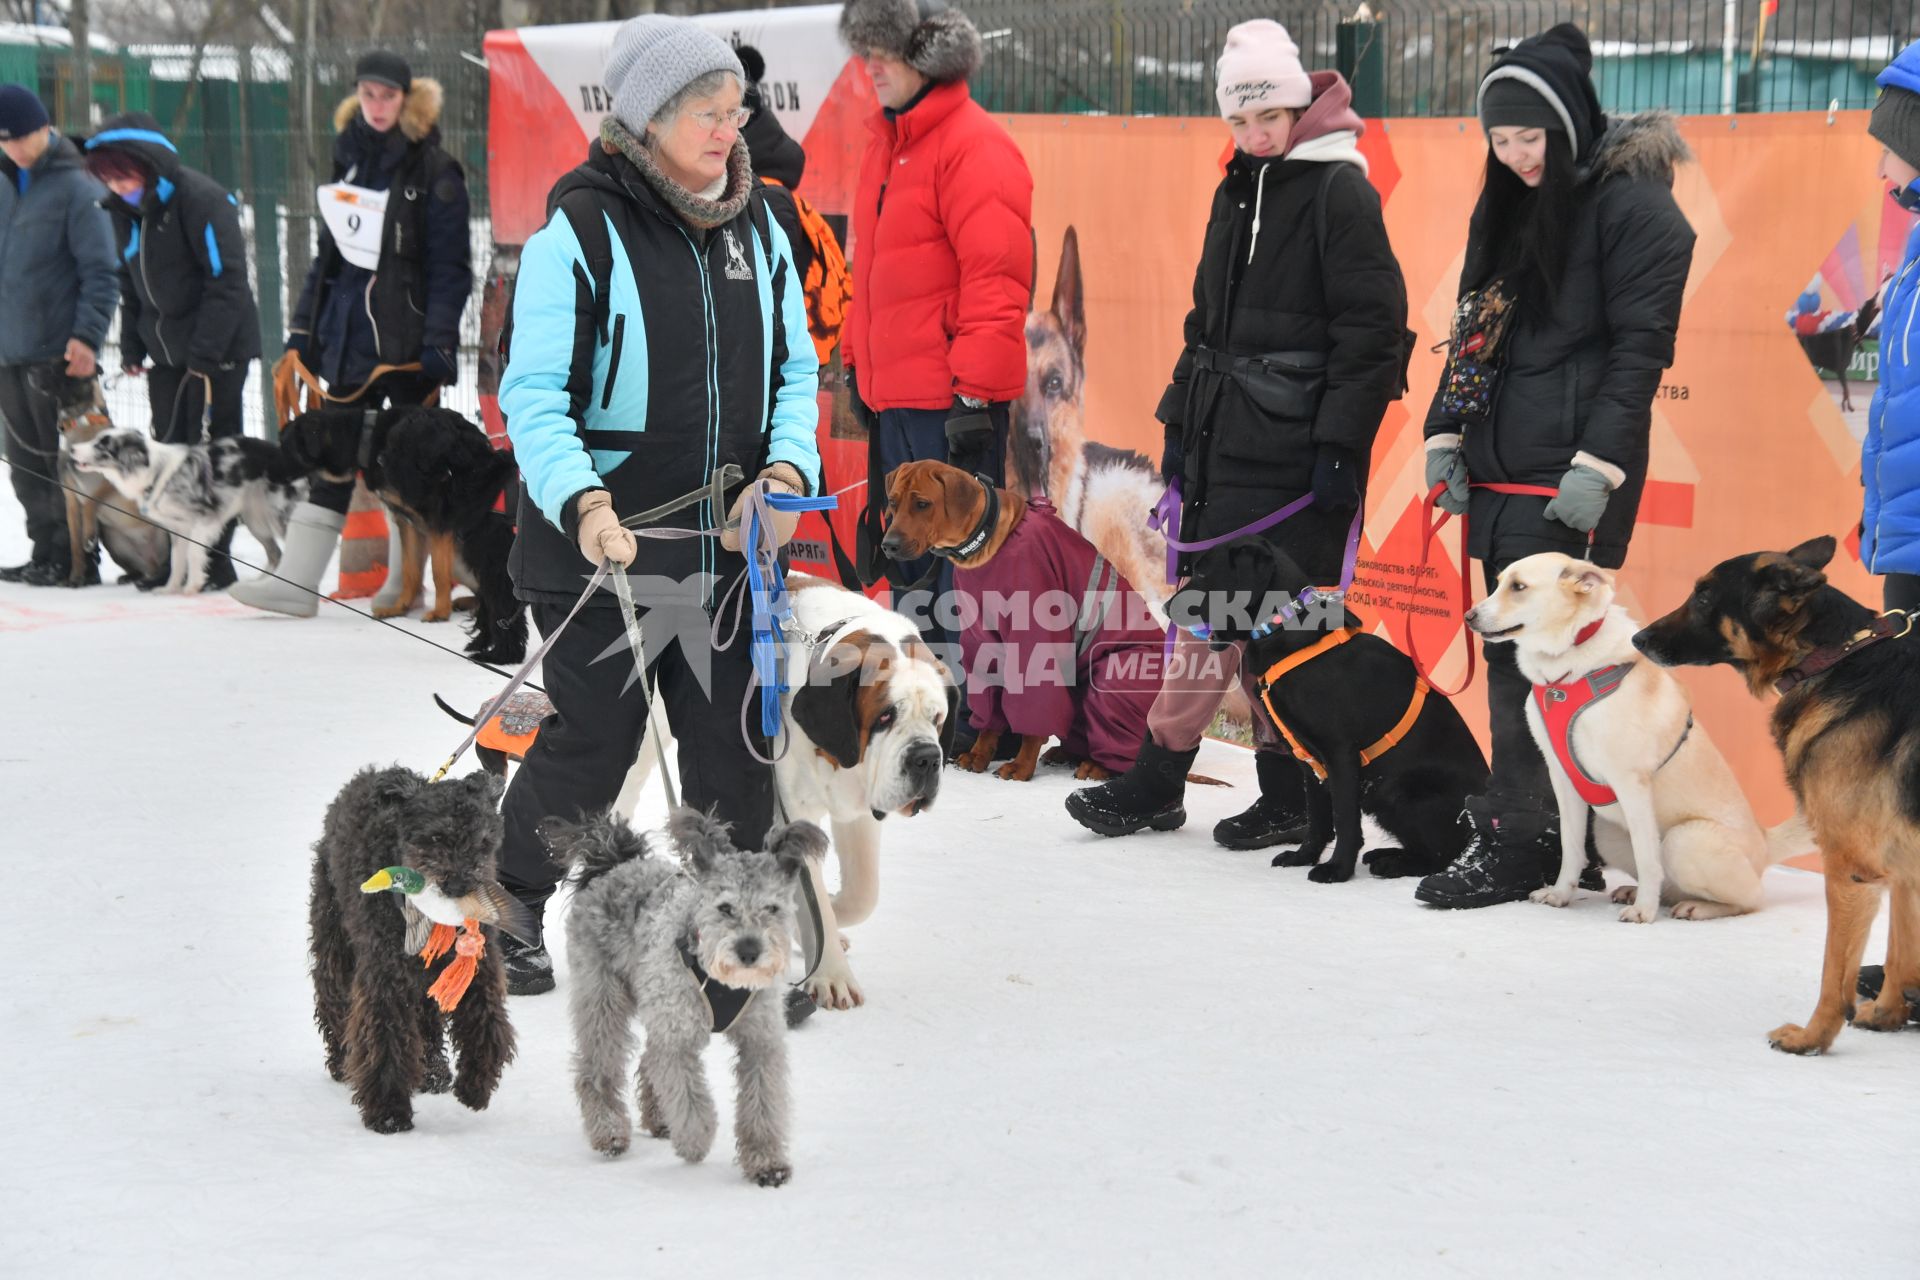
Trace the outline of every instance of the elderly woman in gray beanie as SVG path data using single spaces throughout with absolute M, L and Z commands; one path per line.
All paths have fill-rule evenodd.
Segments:
M 524 247 L 507 336 L 508 358 L 499 398 L 524 481 L 511 569 L 543 635 L 560 627 L 594 566 L 606 558 L 647 576 L 650 602 L 712 612 L 746 568 L 734 529 L 747 485 L 735 486 L 721 507 L 705 501 L 658 521 L 716 536 L 640 541 L 619 521 L 697 490 L 726 463 L 782 492 L 811 494 L 821 478 L 816 434 L 818 366 L 791 246 L 759 198 L 741 132 L 745 77 L 729 45 L 683 18 L 644 16 L 627 21 L 616 34 L 604 76 L 614 107 L 584 160 L 549 193 L 550 220 Z M 558 875 L 534 829 L 550 814 L 572 819 L 610 806 L 642 744 L 648 691 L 625 660 L 599 660 L 625 651 L 624 624 L 614 594 L 601 591 L 572 619 L 545 658 L 543 681 L 555 708 L 507 793 L 500 879 L 539 916 Z M 759 847 L 773 817 L 773 771 L 754 754 L 739 721 L 752 671 L 746 639 L 712 653 L 678 627 L 683 643 L 649 645 L 649 674 L 676 738 L 685 804 L 718 810 L 740 848 Z M 543 948 L 508 945 L 509 990 L 523 995 L 552 989 L 552 969 Z M 775 537 L 785 542 L 797 517 L 776 517 Z

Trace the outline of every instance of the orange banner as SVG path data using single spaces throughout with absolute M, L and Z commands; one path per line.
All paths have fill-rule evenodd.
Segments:
M 1621 585 L 1620 602 L 1642 620 L 1674 608 L 1702 569 L 1729 556 L 1829 532 L 1849 543 L 1860 513 L 1858 436 L 1873 387 L 1822 380 L 1787 317 L 1810 287 L 1854 304 L 1877 288 L 1888 243 L 1897 243 L 1911 221 L 1885 198 L 1865 112 L 1686 118 L 1681 127 L 1698 160 L 1680 170 L 1674 194 L 1698 234 L 1674 363 L 1654 405 L 1651 479 Z M 1151 416 L 1177 355 L 1204 226 L 1228 137 L 1218 120 L 1005 117 L 1036 177 L 1034 220 L 1041 262 L 1028 342 L 1035 356 L 1021 424 L 1055 458 L 1083 458 L 1074 436 L 1158 457 L 1162 432 Z M 1468 221 L 1484 169 L 1486 142 L 1473 120 L 1400 120 L 1371 124 L 1363 145 L 1408 286 L 1411 325 L 1419 334 L 1407 399 L 1391 408 L 1377 438 L 1355 607 L 1402 644 L 1410 620 L 1442 683 L 1456 684 L 1463 672 L 1465 635 L 1458 618 L 1459 565 L 1452 530 L 1434 550 L 1434 575 L 1416 577 L 1423 464 L 1420 424 L 1440 373 L 1439 343 L 1449 323 Z M 1700 722 L 1734 766 L 1765 820 L 1779 820 L 1791 808 L 1762 706 L 1729 671 L 1685 671 Z M 1844 553 L 1831 571 L 1836 584 L 1866 602 L 1878 600 L 1878 586 Z M 1484 736 L 1484 692 L 1477 683 L 1459 707 Z

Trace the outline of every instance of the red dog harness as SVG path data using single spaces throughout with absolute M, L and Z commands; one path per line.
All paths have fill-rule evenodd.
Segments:
M 1588 774 L 1577 760 L 1572 743 L 1573 726 L 1580 715 L 1598 702 L 1616 693 L 1636 663 L 1626 662 L 1594 670 L 1576 679 L 1532 685 L 1532 693 L 1555 755 L 1580 797 L 1590 806 L 1599 807 L 1617 803 L 1616 791 Z M 1576 634 L 1575 647 L 1588 641 L 1599 629 L 1604 618 L 1589 624 Z M 1691 714 L 1678 743 L 1662 764 L 1669 762 L 1689 735 L 1693 724 Z

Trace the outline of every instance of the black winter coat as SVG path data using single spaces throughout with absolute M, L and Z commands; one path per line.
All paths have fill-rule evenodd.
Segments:
M 1611 122 L 1596 147 L 1568 244 L 1566 268 L 1552 313 L 1543 316 L 1518 309 L 1490 419 L 1465 428 L 1463 441 L 1470 480 L 1556 486 L 1582 451 L 1625 472 L 1594 534 L 1593 558 L 1605 567 L 1623 564 L 1647 475 L 1652 402 L 1664 371 L 1670 366 L 1695 236 L 1671 195 L 1674 167 L 1690 156 L 1670 114 L 1654 112 Z M 1470 555 L 1499 565 L 1542 551 L 1584 552 L 1586 536 L 1541 514 L 1548 499 L 1473 490 L 1470 508 Z M 1461 293 L 1485 284 L 1497 272 L 1500 249 L 1483 234 L 1484 208 L 1471 221 Z M 1440 412 L 1437 393 L 1425 429 L 1427 436 L 1462 431 L 1461 424 Z
M 1185 322 L 1185 345 L 1156 414 L 1182 449 L 1183 541 L 1211 538 L 1248 524 L 1309 492 L 1317 446 L 1338 445 L 1355 453 L 1363 480 L 1372 444 L 1388 405 L 1401 395 L 1408 344 L 1405 283 L 1384 227 L 1378 194 L 1358 167 L 1344 161 L 1258 160 L 1236 152 L 1215 194 L 1194 286 L 1194 305 Z M 1265 534 L 1318 581 L 1338 580 L 1351 513 L 1326 513 L 1310 507 Z M 1226 371 L 1231 357 L 1277 355 L 1324 368 L 1325 390 L 1317 401 L 1270 397 L 1257 404 L 1241 380 Z
M 401 364 L 418 360 L 424 347 L 433 346 L 452 356 L 459 350 L 460 320 L 472 291 L 469 199 L 461 167 L 439 145 L 442 90 L 433 78 L 415 77 L 395 127 L 382 135 L 368 127 L 354 97 L 343 100 L 337 109 L 332 178 L 389 194 L 378 268 L 373 273 L 346 261 L 323 224 L 317 253 L 293 313 L 291 331 L 309 334 L 308 364 L 333 387 L 359 387 L 378 363 Z
M 102 201 L 114 222 L 120 258 L 121 356 L 124 365 L 142 365 L 150 358 L 157 365 L 211 372 L 222 365 L 244 364 L 262 354 L 258 312 L 248 277 L 246 249 L 235 198 L 211 178 L 184 165 L 151 116 L 134 113 L 114 118 L 86 143 L 89 153 L 109 148 L 135 155 L 157 175 L 136 209 L 114 194 Z

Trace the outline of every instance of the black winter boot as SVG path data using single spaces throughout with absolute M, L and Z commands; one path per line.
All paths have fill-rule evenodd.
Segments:
M 1134 765 L 1120 777 L 1072 792 L 1065 801 L 1068 812 L 1082 825 L 1106 837 L 1128 835 L 1148 827 L 1169 832 L 1183 826 L 1187 817 L 1183 804 L 1186 776 L 1198 753 L 1198 747 L 1177 753 L 1157 745 L 1150 734 L 1144 741 Z
M 1255 850 L 1283 844 L 1303 843 L 1308 833 L 1303 777 L 1300 766 L 1288 752 L 1280 750 L 1260 750 L 1255 755 L 1260 794 L 1252 806 L 1241 813 L 1217 822 L 1213 832 L 1215 843 L 1232 850 Z
M 543 943 L 528 944 L 503 932 L 497 936 L 506 975 L 508 994 L 517 996 L 542 994 L 553 990 L 556 984 L 551 958 Z
M 1447 869 L 1424 878 L 1415 890 L 1416 900 L 1437 907 L 1453 909 L 1477 908 L 1526 899 L 1533 891 L 1550 885 L 1557 879 L 1561 860 L 1558 816 L 1513 809 L 1494 818 L 1485 797 L 1471 797 L 1459 818 L 1469 832 L 1469 840 Z M 1578 887 L 1594 890 L 1604 889 L 1604 882 L 1591 858 Z

